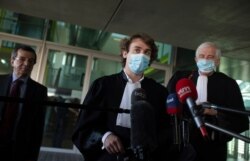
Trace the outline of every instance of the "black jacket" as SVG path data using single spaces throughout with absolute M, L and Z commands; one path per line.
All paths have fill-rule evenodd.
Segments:
M 40 103 L 32 103 L 30 100 L 37 102 L 39 102 L 47 100 L 47 88 L 44 86 L 36 82 L 29 77 L 27 81 L 27 86 L 24 98 L 29 100 L 23 104 L 17 118 L 15 132 L 13 136 L 14 141 L 12 145 L 14 149 L 12 155 L 14 159 L 19 161 L 26 160 L 37 160 L 41 144 L 43 133 L 45 114 L 45 107 Z M 9 87 L 11 83 L 12 77 L 11 75 L 0 75 L 0 96 L 7 96 Z M 4 102 L 0 101 L 0 123 L 4 113 Z

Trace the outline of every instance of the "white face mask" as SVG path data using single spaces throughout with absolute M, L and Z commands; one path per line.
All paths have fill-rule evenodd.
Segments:
M 200 71 L 205 73 L 209 73 L 216 70 L 216 66 L 214 60 L 200 59 L 199 59 L 196 64 L 197 64 L 197 66 L 199 70 Z
M 132 54 L 130 55 L 128 65 L 131 71 L 136 74 L 140 74 L 144 72 L 144 71 L 149 65 L 150 57 L 145 55 L 146 54 L 139 53 L 141 54 Z

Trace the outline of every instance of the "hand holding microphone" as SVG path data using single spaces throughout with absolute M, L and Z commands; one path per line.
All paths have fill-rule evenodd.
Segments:
M 194 101 L 195 100 L 197 99 L 197 93 L 196 88 L 192 81 L 186 78 L 182 78 L 184 79 L 179 80 L 176 85 L 176 91 L 179 99 L 181 103 L 186 103 L 188 106 L 189 110 L 192 115 L 193 118 L 195 122 L 197 127 L 200 129 L 201 133 L 204 138 L 208 138 L 208 134 L 203 121 L 198 114 L 198 110 Z

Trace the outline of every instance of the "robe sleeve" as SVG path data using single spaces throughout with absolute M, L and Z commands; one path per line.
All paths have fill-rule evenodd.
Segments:
M 235 133 L 240 133 L 245 131 L 248 130 L 249 126 L 248 116 L 231 112 L 222 111 L 218 111 L 217 122 L 218 122 L 218 126 L 224 128 L 228 130 L 230 130 Z M 230 108 L 235 110 L 244 111 L 245 109 L 243 99 L 241 94 L 240 89 L 238 85 L 235 80 L 231 79 L 227 82 L 226 87 L 227 91 L 224 91 L 226 96 L 226 99 L 224 104 L 225 108 Z M 232 138 L 230 137 L 223 137 L 223 135 L 220 135 L 220 140 L 224 140 L 228 141 Z
M 102 123 L 105 116 L 103 115 L 101 111 L 97 111 L 92 109 L 94 108 L 98 108 L 103 107 L 102 105 L 104 101 L 103 94 L 104 89 L 105 91 L 105 86 L 100 83 L 102 82 L 98 80 L 93 83 L 88 92 L 83 103 L 84 107 L 86 107 L 86 110 L 81 110 L 77 121 L 75 129 L 72 136 L 72 141 L 83 155 L 91 155 L 91 153 L 96 153 L 101 150 L 102 143 L 101 142 L 102 135 L 104 134 L 104 126 Z

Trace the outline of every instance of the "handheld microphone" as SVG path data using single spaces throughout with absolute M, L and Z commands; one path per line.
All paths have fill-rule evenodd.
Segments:
M 167 102 L 165 103 L 167 103 L 166 112 L 167 114 L 171 115 L 171 122 L 173 125 L 173 144 L 181 144 L 180 131 L 179 121 L 178 116 L 177 116 L 180 111 L 179 105 L 180 106 L 178 98 L 176 94 L 174 93 L 170 94 L 169 94 L 167 98 Z
M 138 101 L 141 100 L 146 100 L 146 93 L 144 89 L 140 88 L 135 88 L 137 89 L 134 89 L 131 95 L 131 103 L 132 105 Z
M 184 79 L 179 80 L 176 85 L 176 91 L 179 99 L 181 103 L 185 103 L 186 102 L 188 106 L 189 110 L 192 115 L 193 118 L 195 122 L 197 127 L 200 129 L 201 133 L 204 138 L 208 138 L 208 134 L 204 123 L 198 114 L 198 110 L 196 109 L 196 105 L 194 101 L 195 100 L 197 99 L 197 93 L 196 88 L 192 81 L 186 78 L 182 78 Z
M 246 115 L 250 116 L 250 111 L 244 110 L 237 110 L 233 108 L 224 107 L 220 106 L 207 102 L 204 102 L 201 104 L 202 108 L 210 108 L 208 109 L 212 108 L 216 110 L 224 111 L 228 112 L 232 112 L 233 113 Z
M 156 125 L 155 112 L 152 106 L 145 100 L 146 96 L 145 92 L 143 89 L 139 88 L 140 89 L 135 89 L 132 93 L 131 97 L 132 103 L 130 115 L 131 115 L 131 147 L 134 152 L 136 160 L 146 160 L 151 153 L 153 151 L 154 151 L 157 145 L 156 129 Z

